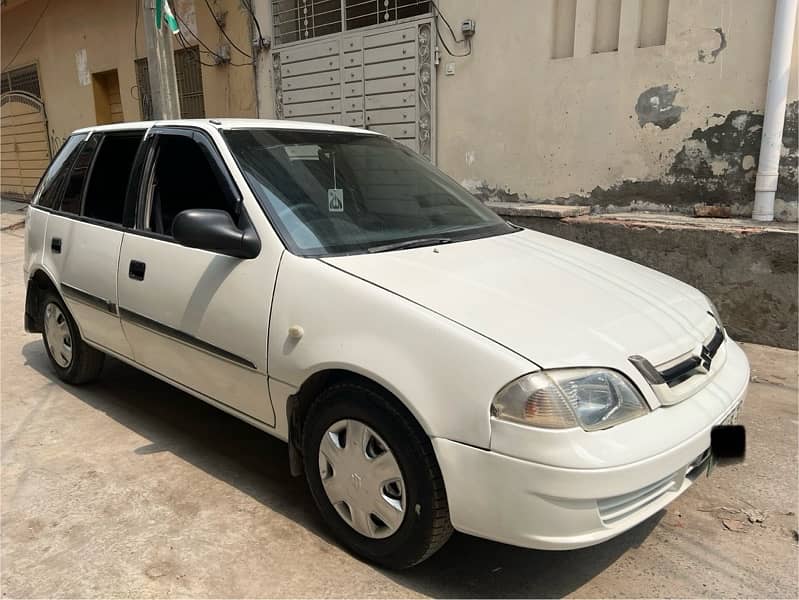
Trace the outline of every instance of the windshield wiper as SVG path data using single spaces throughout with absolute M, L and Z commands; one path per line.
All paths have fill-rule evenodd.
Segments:
M 429 238 L 421 238 L 402 241 L 383 245 L 375 246 L 368 248 L 368 253 L 376 253 L 395 250 L 404 249 L 415 248 L 434 245 L 446 244 L 452 242 L 451 238 L 435 237 Z

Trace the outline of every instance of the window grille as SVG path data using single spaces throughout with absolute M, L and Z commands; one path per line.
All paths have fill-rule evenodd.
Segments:
M 398 20 L 428 14 L 431 10 L 431 0 L 272 0 L 272 9 L 274 28 L 274 38 L 277 45 L 284 44 L 349 30 L 353 30 L 374 25 L 391 23 Z
M 181 117 L 186 119 L 199 118 L 204 118 L 205 114 L 199 48 L 196 46 L 175 51 L 175 65 Z M 153 120 L 152 99 L 150 87 L 148 63 L 146 58 L 135 59 L 136 80 L 139 92 L 139 101 L 142 120 Z
M 32 64 L 27 66 L 7 71 L 2 73 L 2 78 L 1 93 L 5 93 L 11 91 L 22 91 L 30 93 L 40 98 L 41 97 L 38 73 L 36 65 Z

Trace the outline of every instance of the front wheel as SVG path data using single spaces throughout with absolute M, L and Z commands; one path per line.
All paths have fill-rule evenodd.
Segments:
M 429 440 L 415 421 L 395 406 L 393 399 L 380 389 L 357 382 L 337 383 L 321 393 L 310 409 L 305 423 L 303 446 L 305 472 L 314 500 L 324 519 L 340 542 L 355 553 L 367 559 L 391 568 L 406 568 L 425 560 L 447 541 L 452 532 L 443 480 Z

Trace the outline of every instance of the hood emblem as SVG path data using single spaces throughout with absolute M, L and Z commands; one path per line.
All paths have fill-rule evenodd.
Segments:
M 706 372 L 710 371 L 711 366 L 714 354 L 706 345 L 702 345 L 700 351 L 699 357 L 701 361 L 700 368 Z

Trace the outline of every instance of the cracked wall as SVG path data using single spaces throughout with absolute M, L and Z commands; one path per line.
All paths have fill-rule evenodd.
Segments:
M 623 3 L 617 52 L 591 52 L 560 59 L 551 59 L 552 6 L 502 0 L 513 5 L 514 19 L 477 0 L 441 0 L 442 9 L 455 20 L 468 16 L 480 23 L 469 58 L 442 57 L 442 61 L 455 63 L 454 76 L 438 70 L 438 165 L 483 199 L 592 205 L 594 212 L 645 210 L 691 213 L 696 203 L 727 207 L 733 216 L 751 215 L 766 90 L 775 2 L 743 3 L 732 0 L 670 0 L 665 45 L 642 48 L 638 43 L 634 3 Z M 779 220 L 797 219 L 797 38 L 795 46 L 775 214 Z M 581 35 L 579 13 L 576 35 Z

